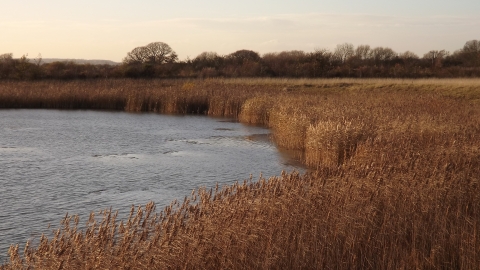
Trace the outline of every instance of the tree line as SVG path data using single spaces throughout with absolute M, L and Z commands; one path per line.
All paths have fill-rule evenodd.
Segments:
M 298 50 L 261 54 L 250 50 L 239 50 L 227 55 L 220 55 L 214 52 L 204 52 L 192 59 L 180 60 L 175 52 L 168 44 L 161 42 L 153 42 L 144 46 L 138 47 L 127 53 L 121 64 L 117 65 L 106 65 L 78 64 L 72 61 L 63 62 L 43 63 L 41 57 L 30 59 L 25 55 L 16 60 L 11 53 L 0 54 L 0 79 L 28 80 L 47 79 L 129 78 L 182 78 L 235 77 L 276 77 L 309 78 L 351 77 L 360 78 L 414 78 L 437 77 L 445 78 L 454 77 L 480 77 L 480 40 L 470 40 L 461 48 L 452 53 L 445 50 L 432 50 L 421 56 L 409 51 L 399 53 L 387 47 L 372 47 L 368 45 L 361 45 L 355 46 L 350 43 L 339 44 L 332 50 L 318 48 L 311 52 L 306 52 Z

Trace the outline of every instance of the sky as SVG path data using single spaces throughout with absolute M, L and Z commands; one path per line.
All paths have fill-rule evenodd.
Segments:
M 61 0 L 0 0 L 0 54 L 13 53 L 15 59 L 27 53 L 29 58 L 36 58 L 40 53 L 43 58 L 93 59 L 111 60 L 119 62 L 134 48 L 158 41 L 168 43 L 178 55 L 180 60 L 192 59 L 202 52 L 209 51 L 224 55 L 243 49 L 253 50 L 261 54 L 293 50 L 301 50 L 308 52 L 323 48 L 333 51 L 337 44 L 348 42 L 355 46 L 366 44 L 372 47 L 389 47 L 400 53 L 409 50 L 421 56 L 431 50 L 446 50 L 452 52 L 463 47 L 466 41 L 475 39 L 480 40 L 480 0 L 319 0 L 297 1 L 249 0 L 236 1 L 220 0 L 179 0 L 175 1 L 153 0 L 85 0 L 81 1 Z

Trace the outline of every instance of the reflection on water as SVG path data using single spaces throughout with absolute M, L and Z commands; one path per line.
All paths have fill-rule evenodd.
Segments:
M 209 188 L 214 187 L 216 183 L 227 184 L 253 176 L 276 176 L 282 171 L 302 170 L 289 154 L 278 152 L 269 139 L 268 129 L 242 125 L 233 121 L 197 116 L 172 116 L 152 114 L 132 114 L 117 112 L 36 110 L 0 110 L 0 222 L 0 261 L 5 260 L 9 245 L 13 243 L 24 244 L 28 239 L 37 238 L 46 231 L 49 223 L 56 229 L 66 213 L 79 214 L 81 223 L 86 222 L 89 213 L 111 207 L 120 211 L 120 216 L 125 216 L 131 205 L 142 205 L 153 200 L 161 209 L 175 199 L 181 199 L 195 189 L 202 186 Z

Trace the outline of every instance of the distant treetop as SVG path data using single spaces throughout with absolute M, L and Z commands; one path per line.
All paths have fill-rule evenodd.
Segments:
M 148 63 L 157 64 L 172 63 L 177 61 L 178 57 L 177 55 L 168 44 L 161 42 L 152 42 L 145 46 L 137 47 L 130 52 L 126 54 L 128 55 L 124 58 L 123 62 L 127 64 L 138 63 Z

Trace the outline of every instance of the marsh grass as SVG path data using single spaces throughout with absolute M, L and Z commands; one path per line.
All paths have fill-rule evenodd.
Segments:
M 453 269 L 477 269 L 480 264 L 480 102 L 480 80 L 277 80 L 267 79 L 217 80 L 190 81 L 130 80 L 51 82 L 1 82 L 0 87 L 0 108 L 17 108 L 101 109 L 183 114 L 190 113 L 234 117 L 245 123 L 258 124 L 271 128 L 275 142 L 281 147 L 302 152 L 302 162 L 313 169 L 309 174 L 287 173 L 268 179 L 251 180 L 212 190 L 198 189 L 180 203 L 175 202 L 158 213 L 153 204 L 132 209 L 129 220 L 119 222 L 111 209 L 91 217 L 84 227 L 78 217 L 66 217 L 60 229 L 50 238 L 43 236 L 38 245 L 12 246 L 9 252 L 10 258 L 2 269 L 158 269 Z

